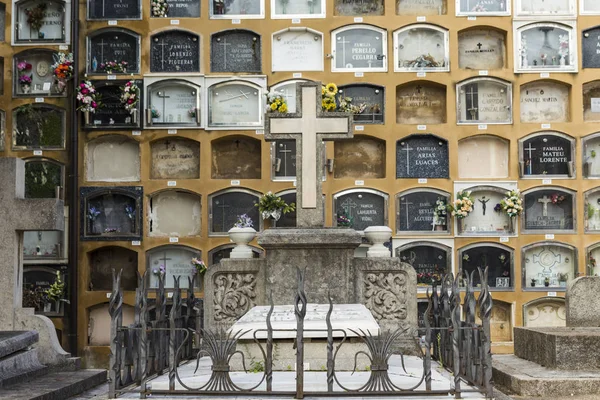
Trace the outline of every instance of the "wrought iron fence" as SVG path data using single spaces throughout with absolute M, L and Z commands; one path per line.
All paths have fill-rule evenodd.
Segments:
M 394 346 L 395 340 L 407 331 L 402 328 L 375 336 L 357 329 L 351 331 L 361 338 L 368 351 L 358 351 L 354 358 L 363 353 L 370 361 L 368 381 L 358 388 L 350 388 L 340 380 L 336 368 L 336 358 L 340 349 L 348 339 L 344 329 L 332 329 L 331 318 L 334 304 L 330 301 L 325 330 L 305 329 L 304 324 L 307 307 L 307 298 L 304 288 L 304 273 L 298 270 L 298 285 L 294 308 L 297 325 L 294 330 L 296 351 L 295 391 L 280 391 L 273 388 L 274 333 L 283 330 L 273 329 L 271 319 L 274 307 L 272 300 L 266 319 L 266 329 L 256 330 L 252 339 L 263 355 L 264 369 L 260 381 L 247 389 L 238 385 L 231 378 L 231 360 L 234 355 L 241 354 L 244 368 L 244 355 L 237 347 L 240 338 L 249 332 L 211 331 L 203 329 L 193 291 L 195 278 L 190 280 L 185 299 L 179 286 L 179 277 L 175 277 L 172 297 L 169 301 L 164 285 L 165 277 L 160 275 L 158 289 L 148 289 L 148 273 L 138 279 L 134 323 L 127 327 L 122 326 L 123 292 L 120 283 L 120 274 L 113 273 L 113 291 L 110 299 L 111 331 L 111 350 L 109 378 L 109 398 L 115 398 L 126 391 L 139 391 L 141 399 L 151 395 L 217 395 L 230 394 L 266 396 L 275 395 L 287 395 L 302 398 L 307 394 L 317 396 L 404 396 L 411 395 L 446 396 L 450 393 L 459 399 L 463 393 L 476 391 L 492 399 L 492 371 L 490 329 L 492 300 L 487 281 L 487 270 L 479 269 L 480 283 L 480 295 L 476 301 L 473 283 L 474 272 L 470 275 L 445 275 L 439 293 L 436 286 L 427 291 L 428 305 L 424 318 L 423 337 L 415 336 L 415 345 L 422 357 L 422 372 L 417 383 L 405 388 L 391 379 L 389 360 L 394 355 L 401 356 L 404 369 L 404 357 Z M 304 334 L 311 331 L 320 331 L 327 336 L 326 392 L 305 390 L 304 375 Z M 191 387 L 178 375 L 182 362 L 196 360 L 196 370 L 202 356 L 211 359 L 211 374 L 207 382 L 198 387 Z M 436 361 L 453 374 L 454 386 L 447 389 L 432 390 L 432 360 Z M 154 376 L 168 373 L 168 389 L 154 390 L 147 383 Z M 259 333 L 267 334 L 264 344 L 256 338 Z M 156 290 L 156 299 L 148 299 L 149 290 Z M 334 332 L 342 338 L 334 347 Z M 461 286 L 465 289 L 464 300 L 461 305 Z M 478 310 L 481 324 L 475 323 Z M 472 387 L 463 389 L 463 382 Z M 181 312 L 184 305 L 187 312 Z

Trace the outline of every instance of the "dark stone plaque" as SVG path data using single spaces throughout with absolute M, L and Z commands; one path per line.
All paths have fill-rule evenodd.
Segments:
M 260 226 L 259 211 L 255 205 L 258 201 L 257 196 L 249 193 L 234 191 L 212 197 L 211 204 L 211 215 L 212 219 L 211 228 L 211 232 L 216 233 L 228 232 L 236 222 L 239 216 L 246 213 L 252 220 L 254 228 L 258 231 Z
M 352 228 L 358 231 L 362 231 L 369 226 L 382 226 L 387 225 L 386 211 L 387 203 L 385 198 L 379 194 L 363 191 L 357 191 L 342 195 L 336 198 L 336 215 L 344 215 L 350 218 Z
M 151 72 L 200 72 L 200 43 L 198 35 L 179 30 L 171 30 L 154 35 L 151 39 L 151 45 L 150 68 Z
M 449 178 L 449 162 L 448 145 L 446 140 L 427 134 L 425 135 L 413 135 L 397 142 L 396 150 L 397 170 L 397 178 Z
M 502 247 L 490 246 L 478 246 L 462 251 L 460 255 L 461 272 L 466 272 L 471 276 L 472 271 L 476 271 L 473 275 L 473 285 L 476 286 L 482 282 L 477 271 L 479 266 L 482 270 L 489 266 L 488 275 L 488 286 L 496 288 L 512 288 L 514 285 L 512 274 L 512 255 L 510 251 Z
M 275 177 L 296 177 L 296 145 L 295 140 L 276 140 L 274 146 Z
M 552 134 L 536 136 L 522 142 L 523 149 L 524 175 L 569 175 L 569 165 L 572 160 L 571 141 L 565 138 Z
M 524 196 L 525 204 L 524 213 L 525 226 L 524 229 L 531 230 L 574 230 L 573 198 L 570 193 L 557 190 L 547 189 L 549 190 L 542 190 L 529 193 Z
M 94 251 L 90 254 L 90 277 L 89 290 L 112 291 L 112 277 L 113 269 L 118 273 L 119 269 L 123 271 L 121 277 L 121 283 L 124 290 L 131 291 L 137 289 L 138 254 L 134 251 L 120 247 L 112 246 L 104 247 Z
M 134 73 L 139 72 L 140 46 L 140 39 L 139 35 L 131 31 L 120 29 L 105 30 L 93 36 L 88 36 L 88 54 L 87 67 L 89 73 L 106 73 L 101 68 L 101 64 L 112 61 L 119 63 L 123 61 L 128 63 L 127 69 L 125 73 Z
M 591 29 L 590 29 L 583 32 L 582 41 L 582 68 L 600 68 L 600 27 L 596 27 Z
M 400 197 L 399 202 L 397 229 L 400 231 L 433 231 L 434 211 L 438 199 L 443 198 L 447 203 L 447 199 L 437 193 L 431 192 L 421 191 L 404 195 Z
M 340 87 L 340 96 L 351 98 L 350 104 L 360 107 L 361 111 L 358 113 L 353 113 L 354 122 L 358 124 L 379 123 L 384 123 L 384 107 L 385 103 L 384 88 L 382 87 L 371 85 L 362 85 L 351 85 Z M 338 106 L 339 104 L 339 95 L 338 97 Z
M 13 112 L 13 142 L 15 147 L 34 148 L 51 148 L 58 149 L 64 147 L 64 140 L 66 128 L 65 110 L 41 104 L 30 104 L 16 108 Z
M 371 29 L 361 28 L 353 28 L 336 33 L 335 38 L 335 66 L 339 69 L 372 69 L 384 67 L 384 63 L 387 62 L 384 56 L 386 49 L 383 48 L 383 42 L 382 33 Z
M 48 289 L 56 280 L 56 273 L 55 271 L 45 267 L 25 267 L 23 273 L 23 282 L 25 286 L 31 289 L 36 288 L 40 288 L 44 290 Z M 28 307 L 25 304 L 24 307 Z
M 25 165 L 25 198 L 56 198 L 56 187 L 63 186 L 63 169 L 61 165 L 55 162 L 43 161 L 28 161 Z
M 141 13 L 140 0 L 89 0 L 88 7 L 88 19 L 93 20 L 97 19 L 101 20 L 108 19 L 137 19 L 141 18 Z
M 261 72 L 261 36 L 251 31 L 243 30 L 230 30 L 215 34 L 211 37 L 211 72 Z
M 430 285 L 435 281 L 439 284 L 443 275 L 447 273 L 448 265 L 448 255 L 446 251 L 437 247 L 426 245 L 418 245 L 404 250 L 398 255 L 401 260 L 411 265 L 417 273 L 417 284 Z
M 168 8 L 168 17 L 171 18 L 175 17 L 182 18 L 195 18 L 200 17 L 200 0 L 167 0 Z
M 102 106 L 90 115 L 90 124 L 85 126 L 85 128 L 98 128 L 106 129 L 113 128 L 117 129 L 124 128 L 135 128 L 140 127 L 140 106 L 142 103 L 141 97 L 138 103 L 138 112 L 133 114 L 126 110 L 120 100 L 121 92 L 120 87 L 125 85 L 126 81 L 113 81 L 109 82 L 103 81 L 96 81 L 94 84 L 98 93 L 102 96 L 101 101 Z M 135 81 L 139 88 L 143 87 L 142 81 Z M 140 89 L 140 97 L 142 91 Z
M 278 228 L 285 227 L 296 227 L 296 211 L 281 215 L 283 216 L 276 222 L 275 226 Z M 297 203 L 296 198 L 296 193 L 289 193 L 279 196 L 288 204 L 294 203 L 295 204 Z

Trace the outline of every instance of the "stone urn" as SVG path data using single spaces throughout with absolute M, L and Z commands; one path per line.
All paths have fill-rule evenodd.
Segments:
M 389 227 L 385 226 L 370 226 L 372 227 L 367 227 L 364 231 L 365 236 L 372 245 L 367 252 L 367 257 L 385 257 L 390 258 L 391 256 L 390 250 L 386 247 L 384 245 L 385 242 L 389 241 L 392 235 L 392 231 Z
M 252 241 L 256 235 L 256 230 L 253 228 L 240 228 L 234 227 L 229 230 L 228 233 L 230 240 L 236 244 L 231 253 L 229 258 L 253 258 L 252 248 L 247 244 Z

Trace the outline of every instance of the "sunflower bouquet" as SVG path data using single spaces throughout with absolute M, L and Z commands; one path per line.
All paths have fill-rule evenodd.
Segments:
M 326 112 L 331 112 L 336 111 L 337 107 L 336 100 L 336 96 L 338 93 L 338 89 L 336 83 L 329 83 L 326 85 L 322 86 L 322 110 Z
M 286 100 L 280 95 L 270 95 L 267 99 L 268 108 L 268 112 L 288 113 L 288 108 Z

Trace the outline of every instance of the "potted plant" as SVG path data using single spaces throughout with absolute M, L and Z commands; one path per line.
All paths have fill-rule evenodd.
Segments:
M 253 240 L 256 234 L 256 231 L 253 227 L 253 220 L 246 214 L 238 216 L 237 222 L 234 225 L 228 232 L 230 240 L 236 244 L 230 255 L 230 258 L 253 258 L 253 253 L 251 247 L 247 244 Z
M 531 278 L 531 287 L 535 287 L 536 285 L 536 280 L 535 278 Z
M 558 280 L 561 287 L 566 287 L 568 279 L 568 273 L 559 273 L 558 276 Z
M 435 231 L 443 231 L 447 230 L 447 204 L 444 198 L 438 198 L 434 210 L 434 214 L 433 225 Z
M 517 216 L 521 215 L 523 208 L 520 192 L 518 189 L 514 189 L 507 192 L 505 197 L 501 200 L 500 205 L 502 210 L 509 218 L 508 233 L 515 233 L 516 219 Z
M 69 301 L 63 298 L 65 291 L 65 284 L 62 280 L 59 271 L 56 271 L 56 279 L 54 283 L 50 285 L 50 286 L 45 292 L 48 300 L 48 304 L 53 304 L 50 302 L 54 302 L 55 306 L 55 312 L 59 314 L 60 310 L 61 302 L 69 303 Z M 48 312 L 46 307 L 46 305 L 44 311 Z
M 36 6 L 32 8 L 25 9 L 25 13 L 27 17 L 27 22 L 31 29 L 38 32 L 38 38 L 42 40 L 45 36 L 44 33 L 40 31 L 43 25 L 43 21 L 45 16 L 45 12 L 47 7 L 47 3 L 41 3 Z
M 550 279 L 549 277 L 545 277 L 544 280 L 544 285 L 545 287 L 549 287 L 550 285 Z
M 200 259 L 195 257 L 191 259 L 191 263 L 194 269 L 194 270 L 198 277 L 198 286 L 200 289 L 202 288 L 203 276 L 207 269 L 207 266 L 202 259 Z
M 295 211 L 295 203 L 288 204 L 280 197 L 276 195 L 269 191 L 261 197 L 257 205 L 262 218 L 265 220 L 271 218 L 276 221 L 280 219 L 281 215 L 284 214 Z
M 458 222 L 458 229 L 459 233 L 464 232 L 464 220 L 473 210 L 473 199 L 471 196 L 471 191 L 461 191 L 457 193 L 456 198 L 452 204 L 448 205 L 448 211 L 450 211 L 452 216 L 456 217 Z
M 153 123 L 159 122 L 160 117 L 161 115 L 159 111 L 153 107 L 151 109 L 151 119 Z

